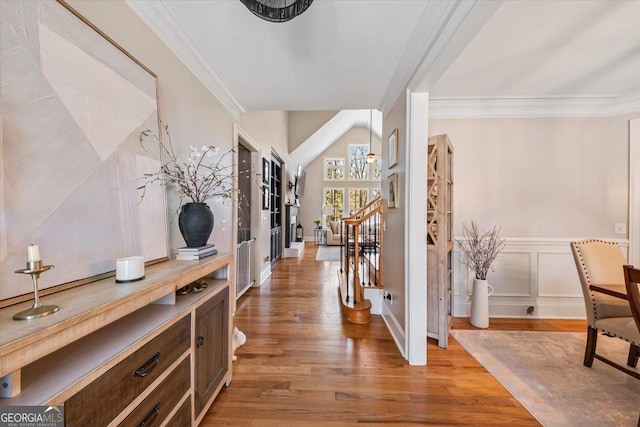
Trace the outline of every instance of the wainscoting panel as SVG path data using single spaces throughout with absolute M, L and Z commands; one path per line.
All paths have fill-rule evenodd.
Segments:
M 490 283 L 494 288 L 493 296 L 498 297 L 527 297 L 531 295 L 531 285 L 532 281 L 531 274 L 532 257 L 530 252 L 519 250 L 515 251 L 505 248 L 496 259 L 493 266 L 495 271 L 490 271 L 487 277 Z
M 490 317 L 572 318 L 585 318 L 585 312 L 583 299 L 578 276 L 571 252 L 570 241 L 582 239 L 550 238 L 506 238 L 507 242 L 505 248 L 494 264 L 494 271 L 488 274 L 488 281 L 495 288 L 495 292 L 489 299 Z M 455 262 L 454 279 L 454 301 L 453 314 L 457 317 L 469 317 L 472 286 L 474 275 L 462 262 L 462 254 L 457 245 L 454 249 Z M 606 239 L 617 243 L 627 257 L 629 244 L 628 240 L 615 239 Z
M 555 251 L 538 251 L 538 297 L 558 297 L 581 298 L 583 297 L 578 275 L 573 257 L 571 253 Z

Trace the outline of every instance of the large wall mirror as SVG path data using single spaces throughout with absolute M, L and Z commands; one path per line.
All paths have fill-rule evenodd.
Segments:
M 168 258 L 167 214 L 164 188 L 160 185 L 146 190 L 144 199 L 140 202 L 139 179 L 145 172 L 157 172 L 160 164 L 157 147 L 141 147 L 138 138 L 142 130 L 151 129 L 157 136 L 159 125 L 156 76 L 61 2 L 41 1 L 2 1 L 1 6 L 1 112 L 2 140 L 0 146 L 0 299 L 3 305 L 32 297 L 32 282 L 28 276 L 13 273 L 26 265 L 28 244 L 38 244 L 43 262 L 56 267 L 40 277 L 40 289 L 51 291 L 93 280 L 113 272 L 117 257 L 143 255 L 146 261 L 163 260 Z

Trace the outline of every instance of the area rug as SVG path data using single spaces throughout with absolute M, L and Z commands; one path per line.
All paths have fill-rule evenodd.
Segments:
M 319 246 L 316 256 L 316 261 L 340 261 L 340 246 Z
M 454 330 L 451 335 L 486 369 L 545 427 L 590 426 L 623 426 L 636 427 L 640 411 L 640 380 L 631 377 L 595 359 L 592 368 L 583 367 L 583 361 L 586 333 L 555 332 Z M 625 365 L 629 344 L 620 339 L 598 336 L 598 353 Z

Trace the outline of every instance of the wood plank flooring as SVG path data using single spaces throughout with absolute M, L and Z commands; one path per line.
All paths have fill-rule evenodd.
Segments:
M 253 288 L 238 301 L 235 323 L 247 336 L 247 343 L 236 352 L 238 359 L 233 365 L 233 382 L 223 389 L 200 426 L 345 426 L 364 424 L 371 426 L 436 425 L 474 425 L 536 426 L 540 425 L 506 390 L 452 338 L 449 349 L 443 350 L 430 341 L 428 349 L 428 366 L 417 367 L 409 366 L 400 354 L 380 316 L 372 316 L 372 322 L 365 325 L 355 325 L 341 318 L 336 286 L 338 262 L 315 262 L 315 246 L 308 243 L 301 259 L 281 259 L 274 268 L 271 277 L 259 288 Z M 491 327 L 497 329 L 585 331 L 585 321 L 564 321 L 492 319 Z M 473 328 L 466 319 L 455 319 L 454 328 Z

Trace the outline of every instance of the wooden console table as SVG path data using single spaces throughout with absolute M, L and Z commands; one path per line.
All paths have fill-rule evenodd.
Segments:
M 168 261 L 145 268 L 146 278 L 138 282 L 117 284 L 112 277 L 43 297 L 41 303 L 60 305 L 60 311 L 46 317 L 24 321 L 12 320 L 13 314 L 29 307 L 31 301 L 0 309 L 0 378 L 10 374 L 20 382 L 16 395 L 10 398 L 0 398 L 0 405 L 65 405 L 66 426 L 79 424 L 68 415 L 73 412 L 74 402 L 82 402 L 82 395 L 90 397 L 91 414 L 93 420 L 100 419 L 106 424 L 137 423 L 150 417 L 160 418 L 171 425 L 175 422 L 197 426 L 223 385 L 230 383 L 232 375 L 232 305 L 235 283 L 235 259 L 233 254 L 226 253 L 196 261 Z M 136 393 L 128 395 L 117 388 L 120 377 L 131 377 L 131 366 L 145 371 L 135 382 Z M 176 296 L 176 290 L 199 279 L 205 279 L 208 285 L 202 292 Z M 163 397 L 159 391 L 168 387 L 174 390 Z M 181 373 L 189 373 L 185 381 Z

